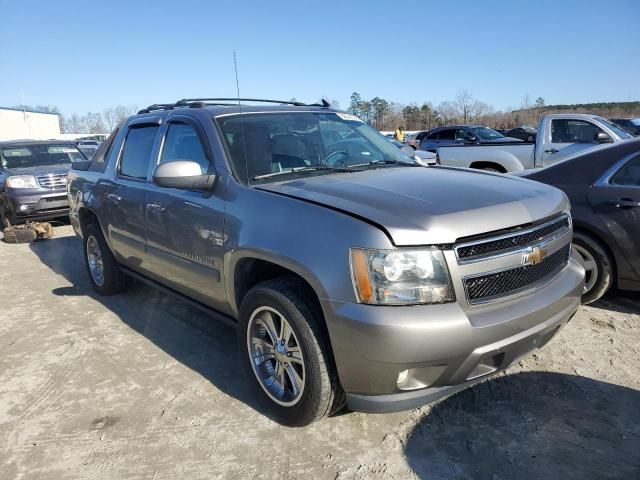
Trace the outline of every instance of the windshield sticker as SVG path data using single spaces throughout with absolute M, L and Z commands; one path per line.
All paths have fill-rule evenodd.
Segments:
M 339 112 L 336 112 L 336 115 L 343 120 L 350 121 L 357 121 L 363 123 L 365 123 L 363 121 L 356 116 L 351 114 Z

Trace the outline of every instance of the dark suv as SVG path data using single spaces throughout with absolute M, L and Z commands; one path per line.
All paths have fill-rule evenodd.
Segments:
M 18 140 L 14 141 L 0 142 L 0 217 L 4 226 L 28 220 L 43 220 L 68 215 L 69 207 L 66 192 L 68 170 L 73 162 L 87 160 L 73 142 L 52 141 Z
M 635 136 L 640 136 L 640 118 L 612 118 L 611 121 L 612 122 L 623 128 L 630 133 Z
M 430 151 L 435 152 L 438 147 L 459 144 L 505 143 L 519 142 L 520 140 L 507 137 L 488 127 L 480 125 L 459 125 L 436 128 L 429 131 L 428 135 L 424 136 L 420 141 L 420 150 Z

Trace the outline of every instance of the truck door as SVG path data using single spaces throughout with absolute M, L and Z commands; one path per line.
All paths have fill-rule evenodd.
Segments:
M 589 190 L 588 197 L 593 209 L 601 218 L 603 223 L 612 235 L 635 271 L 635 279 L 640 278 L 640 154 L 635 154 L 620 167 L 610 178 L 596 184 Z M 619 271 L 620 276 L 625 279 L 625 272 Z
M 594 137 L 600 132 L 607 133 L 596 125 L 588 121 L 573 119 L 551 119 L 550 134 L 545 138 L 543 154 L 543 167 L 555 163 L 567 155 L 590 148 L 597 144 Z
M 226 302 L 222 273 L 224 222 L 224 200 L 209 192 L 172 189 L 151 185 L 147 202 L 147 246 L 153 278 L 171 288 L 214 308 L 223 309 Z M 164 134 L 164 140 L 159 163 L 175 160 L 190 160 L 199 163 L 203 173 L 214 173 L 213 160 L 206 138 L 197 121 L 188 116 L 176 115 L 170 118 Z
M 148 262 L 146 251 L 146 199 L 148 186 L 149 169 L 158 131 L 159 124 L 137 123 L 129 125 L 116 167 L 115 180 L 104 192 L 108 209 L 108 233 L 113 251 L 119 262 L 137 271 L 147 272 Z

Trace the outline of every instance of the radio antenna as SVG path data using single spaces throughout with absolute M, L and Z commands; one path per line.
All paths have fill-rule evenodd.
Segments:
M 239 88 L 238 71 L 237 66 L 236 51 L 233 51 L 233 57 L 234 65 L 235 77 L 237 93 L 238 103 L 240 106 L 240 92 Z
M 244 155 L 245 170 L 247 181 L 247 183 L 250 183 L 249 174 L 247 154 L 245 135 L 244 124 L 244 115 L 240 115 L 240 120 L 242 136 L 243 151 Z M 234 68 L 236 84 L 238 103 L 239 108 L 241 111 L 241 105 L 239 85 L 237 63 L 236 52 L 234 49 L 233 54 Z

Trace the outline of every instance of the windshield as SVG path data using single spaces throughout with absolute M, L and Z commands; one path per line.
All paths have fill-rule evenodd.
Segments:
M 8 147 L 4 147 L 0 152 L 0 158 L 3 168 L 9 169 L 14 168 L 26 168 L 40 166 L 63 164 L 86 160 L 82 153 L 75 146 L 65 145 L 46 144 L 44 145 L 19 145 Z
M 379 162 L 398 163 L 415 165 L 414 161 L 403 153 L 381 134 L 353 115 L 340 112 L 287 112 L 283 113 L 254 113 L 217 117 L 217 122 L 222 132 L 236 175 L 247 184 L 280 181 L 287 178 L 287 174 L 300 176 L 324 175 L 340 171 L 382 166 Z
M 615 124 L 601 117 L 597 117 L 598 121 L 604 124 L 616 134 L 619 138 L 624 139 L 628 139 L 632 138 L 632 135 L 618 125 Z
M 482 126 L 483 127 L 472 127 L 471 129 L 476 137 L 482 140 L 493 140 L 502 138 L 506 138 L 502 134 L 490 128 Z

